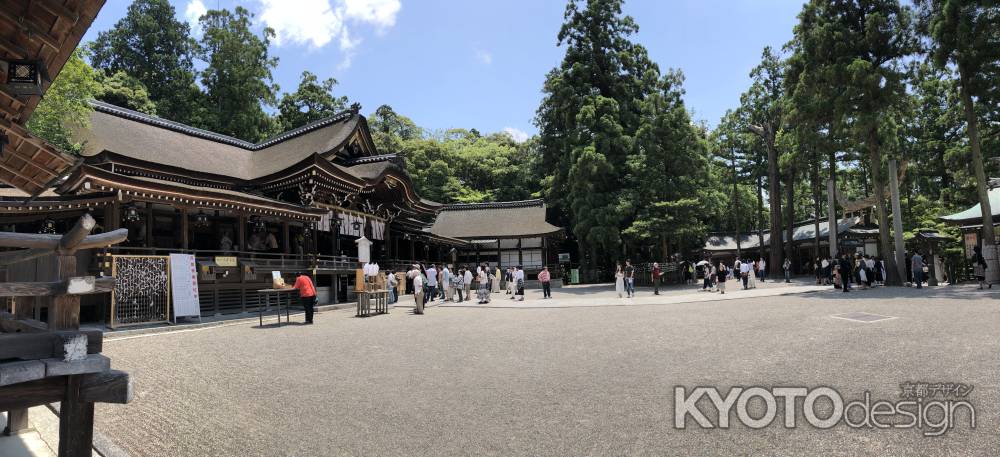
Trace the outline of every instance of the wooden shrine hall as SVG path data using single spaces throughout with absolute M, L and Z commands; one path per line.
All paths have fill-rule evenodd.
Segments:
M 363 236 L 372 242 L 372 258 L 383 269 L 400 269 L 419 261 L 444 261 L 453 248 L 469 245 L 459 238 L 434 234 L 429 230 L 443 205 L 419 198 L 399 156 L 378 154 L 359 106 L 255 144 L 96 101 L 89 128 L 79 133 L 77 139 L 85 144 L 84 158 L 63 178 L 34 196 L 18 188 L 0 188 L 0 228 L 5 231 L 36 233 L 62 233 L 82 214 L 90 212 L 99 224 L 94 233 L 124 228 L 130 233 L 126 242 L 80 259 L 93 275 L 113 275 L 116 261 L 127 256 L 164 256 L 171 253 L 193 254 L 197 258 L 199 299 L 202 316 L 255 310 L 258 290 L 270 286 L 272 271 L 279 271 L 289 279 L 304 271 L 316 277 L 320 303 L 350 300 L 358 266 L 356 241 Z M 107 322 L 110 304 L 107 296 L 85 297 L 82 313 L 84 321 Z M 146 319 L 119 315 L 112 320 L 120 324 L 137 323 Z M 18 280 L 31 280 L 32 271 L 10 272 Z

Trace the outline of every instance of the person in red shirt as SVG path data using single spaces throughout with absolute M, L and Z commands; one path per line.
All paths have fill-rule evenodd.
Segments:
M 551 276 L 546 265 L 538 275 L 538 279 L 541 283 L 543 287 L 543 299 L 547 299 L 551 298 Z
M 300 302 L 305 312 L 306 324 L 312 324 L 313 322 L 314 307 L 316 303 L 316 293 L 314 285 L 311 279 L 308 275 L 303 274 L 298 276 L 292 288 L 297 289 L 300 295 Z
M 651 273 L 651 279 L 653 283 L 654 289 L 654 295 L 659 295 L 659 286 L 661 274 L 661 270 L 658 263 L 654 262 L 653 267 Z

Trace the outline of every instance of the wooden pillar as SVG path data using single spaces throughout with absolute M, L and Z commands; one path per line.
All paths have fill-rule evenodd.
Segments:
M 24 432 L 29 431 L 28 409 L 25 408 L 21 409 L 11 410 L 7 412 L 7 424 L 3 432 L 4 435 L 15 435 Z
M 333 305 L 339 303 L 339 283 L 340 275 L 335 274 L 333 276 L 331 296 Z
M 92 453 L 94 418 L 94 402 L 80 402 L 80 389 L 83 377 L 80 375 L 67 376 L 66 392 L 60 405 L 59 437 L 58 456 L 63 457 L 91 457 Z
M 238 247 L 234 250 L 238 252 L 246 250 L 246 237 L 247 217 L 243 214 L 238 215 L 237 232 L 237 239 Z
M 153 239 L 153 207 L 152 203 L 146 202 L 146 219 L 145 236 L 146 240 L 145 247 L 150 248 L 155 247 L 155 243 Z
M 501 241 L 499 238 L 497 241 L 497 248 L 498 260 L 497 262 L 498 266 L 502 264 L 502 256 L 501 245 Z M 502 265 L 506 267 L 510 265 Z
M 283 252 L 286 254 L 290 254 L 290 241 L 289 237 L 290 233 L 288 221 L 282 221 L 282 238 Z M 318 236 L 318 234 L 314 233 L 314 236 Z
M 413 239 L 409 239 L 411 240 L 408 240 L 410 245 L 410 259 L 411 261 L 416 260 L 415 251 L 415 242 Z
M 121 219 L 120 216 L 120 203 L 116 200 L 106 204 L 104 208 L 104 220 L 103 222 L 105 231 L 111 231 L 120 228 Z
M 522 243 L 522 239 L 518 238 L 517 248 L 518 250 L 518 263 L 522 268 L 523 270 L 523 258 Z
M 65 330 L 79 330 L 80 299 L 80 295 L 58 295 L 53 297 L 47 297 L 46 299 L 51 301 L 48 314 L 48 323 L 50 331 Z M 77 260 L 75 255 L 56 255 L 57 268 L 56 281 L 65 281 L 76 275 L 77 265 Z
M 181 220 L 180 228 L 181 232 L 181 247 L 184 251 L 189 249 L 190 231 L 189 217 L 187 208 L 180 208 L 179 212 Z

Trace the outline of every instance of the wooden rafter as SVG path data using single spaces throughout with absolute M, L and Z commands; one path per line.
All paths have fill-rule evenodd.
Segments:
M 60 41 L 38 26 L 35 22 L 24 16 L 16 16 L 10 11 L 0 8 L 0 18 L 8 21 L 13 25 L 22 29 L 26 34 L 28 38 L 38 41 L 57 51 L 60 49 Z
M 31 5 L 36 5 L 60 19 L 66 19 L 71 25 L 75 25 L 79 20 L 79 15 L 75 12 L 67 8 L 58 2 L 51 0 L 33 0 Z

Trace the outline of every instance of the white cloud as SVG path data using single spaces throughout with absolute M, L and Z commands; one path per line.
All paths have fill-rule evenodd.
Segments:
M 345 14 L 348 19 L 356 20 L 360 22 L 372 24 L 376 26 L 379 33 L 381 33 L 395 25 L 396 16 L 401 8 L 400 0 L 343 0 Z
M 523 131 L 516 128 L 511 127 L 507 127 L 502 130 L 513 138 L 512 139 L 516 142 L 519 143 L 525 142 L 529 138 L 529 134 Z
M 477 60 L 486 65 L 490 65 L 492 62 L 492 54 L 487 51 L 482 50 L 478 48 L 475 52 L 475 56 Z
M 199 18 L 203 15 L 207 13 L 207 9 L 202 0 L 190 0 L 186 6 L 184 15 L 186 20 L 191 26 L 192 30 L 195 35 L 200 35 L 201 31 L 199 23 Z
M 262 5 L 260 20 L 275 31 L 276 37 L 275 41 L 278 46 L 286 44 L 306 44 L 316 48 L 322 48 L 335 39 L 339 48 L 344 54 L 343 60 L 338 67 L 342 69 L 349 67 L 353 56 L 361 40 L 354 31 L 354 27 L 366 25 L 374 26 L 377 33 L 381 34 L 395 25 L 397 15 L 401 8 L 401 0 L 296 0 L 294 6 L 289 6 L 288 0 L 259 0 Z

